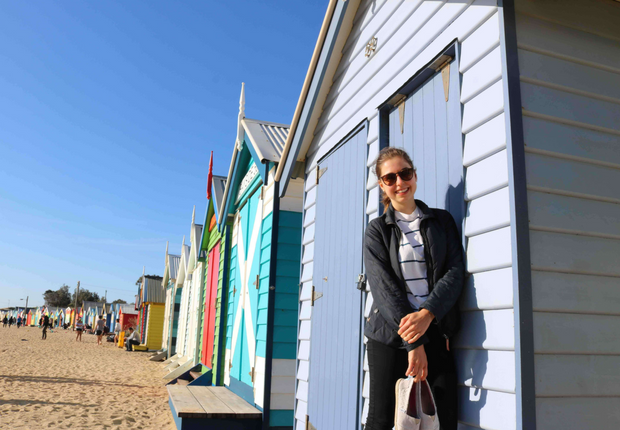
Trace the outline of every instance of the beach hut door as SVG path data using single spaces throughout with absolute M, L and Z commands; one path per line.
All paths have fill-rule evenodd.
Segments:
M 367 129 L 363 126 L 323 160 L 319 160 L 316 211 L 314 264 L 313 273 L 314 296 L 311 324 L 310 370 L 308 384 L 308 420 L 316 429 L 359 428 L 360 406 L 359 395 L 360 391 L 362 292 L 357 289 L 359 276 L 362 272 L 362 249 L 365 221 L 364 203 L 366 186 L 365 179 L 367 144 Z
M 238 394 L 247 400 L 253 392 L 247 387 L 254 388 L 254 369 L 256 365 L 256 343 L 259 291 L 254 283 L 259 273 L 260 265 L 263 213 L 263 202 L 260 198 L 260 192 L 255 192 L 239 212 L 236 218 L 236 241 L 233 245 L 233 257 L 235 261 L 234 274 L 233 327 L 231 346 L 230 376 L 246 387 L 239 387 Z M 235 383 L 231 382 L 231 387 Z

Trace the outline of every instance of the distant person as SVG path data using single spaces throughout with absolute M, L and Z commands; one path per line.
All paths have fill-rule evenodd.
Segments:
M 46 314 L 42 319 L 42 340 L 46 340 L 47 338 L 47 330 L 49 326 L 49 318 Z
M 140 343 L 138 332 L 134 331 L 133 327 L 129 327 L 129 330 L 130 334 L 127 338 L 125 342 L 127 352 L 128 351 L 132 351 L 132 345 L 139 345 Z
M 118 342 L 120 333 L 120 326 L 119 319 L 116 319 L 116 321 L 114 333 L 114 344 L 115 346 Z
M 3 323 L 3 327 L 7 327 L 8 323 L 8 319 L 5 315 L 2 321 Z
M 105 329 L 105 320 L 104 320 L 102 315 L 100 315 L 99 318 L 96 323 L 95 328 L 95 333 L 97 337 L 97 344 L 100 345 L 102 344 L 102 339 Z
M 84 325 L 81 318 L 79 318 L 75 325 L 76 335 L 76 341 L 82 341 L 82 334 L 84 329 Z
M 16 322 L 17 328 L 21 328 L 20 327 L 22 324 L 22 319 L 20 315 L 17 319 L 17 324 Z
M 43 317 L 40 317 L 39 322 L 39 327 L 42 327 L 43 321 Z
M 11 316 L 8 323 L 9 324 L 9 328 L 13 325 L 15 320 L 13 320 L 15 319 Z

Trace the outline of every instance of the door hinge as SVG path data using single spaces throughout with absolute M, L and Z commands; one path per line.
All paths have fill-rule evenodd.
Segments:
M 449 99 L 449 94 L 450 72 L 450 64 L 448 61 L 441 69 L 444 93 L 446 103 Z
M 402 95 L 395 103 L 395 107 L 398 107 L 399 113 L 400 130 L 403 135 L 404 131 L 405 107 L 406 95 Z
M 307 415 L 306 414 L 305 430 L 316 430 L 316 428 L 311 424 L 309 420 L 309 416 Z
M 235 296 L 237 289 L 236 291 L 236 287 L 233 287 L 233 296 Z
M 250 372 L 249 373 L 250 377 L 251 375 L 251 379 L 252 383 L 254 383 L 255 373 L 255 367 L 252 367 Z
M 320 169 L 320 168 L 317 164 L 316 171 L 316 186 L 317 184 L 318 186 L 320 177 L 327 171 L 327 167 L 323 168 L 325 169 Z
M 357 289 L 361 291 L 365 291 L 367 282 L 365 274 L 359 274 L 357 278 Z
M 313 285 L 312 290 L 312 292 L 311 305 L 314 306 L 314 302 L 323 296 L 323 293 L 321 292 L 315 291 L 315 287 Z
M 252 284 L 255 285 L 256 289 L 259 289 L 260 282 L 259 278 L 259 274 L 257 274 L 256 277 L 256 279 L 254 283 Z
M 263 200 L 264 196 L 264 186 L 261 186 L 260 195 L 260 200 Z

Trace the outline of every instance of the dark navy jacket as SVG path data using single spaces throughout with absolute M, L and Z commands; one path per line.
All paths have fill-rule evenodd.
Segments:
M 402 233 L 395 220 L 393 208 L 391 204 L 383 215 L 371 221 L 366 229 L 364 245 L 364 257 L 366 273 L 373 299 L 370 315 L 367 319 L 364 333 L 366 337 L 390 346 L 405 348 L 409 351 L 429 341 L 426 334 L 412 344 L 405 342 L 398 334 L 400 320 L 405 316 L 415 311 L 407 297 L 407 288 L 401 271 L 398 252 Z M 464 271 L 463 250 L 460 237 L 454 220 L 450 213 L 445 210 L 430 208 L 420 200 L 415 200 L 422 213 L 420 228 L 424 246 L 429 296 L 421 308 L 427 309 L 435 315 L 435 323 L 439 324 L 440 331 L 446 339 L 457 333 L 460 323 L 457 301 L 463 288 L 464 280 Z

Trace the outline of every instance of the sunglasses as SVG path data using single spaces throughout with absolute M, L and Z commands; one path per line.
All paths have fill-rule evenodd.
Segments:
M 403 181 L 407 181 L 411 180 L 414 174 L 414 168 L 405 168 L 400 171 L 396 173 L 391 173 L 381 176 L 381 179 L 384 184 L 388 186 L 391 186 L 395 184 L 397 179 L 397 176 L 401 178 Z

